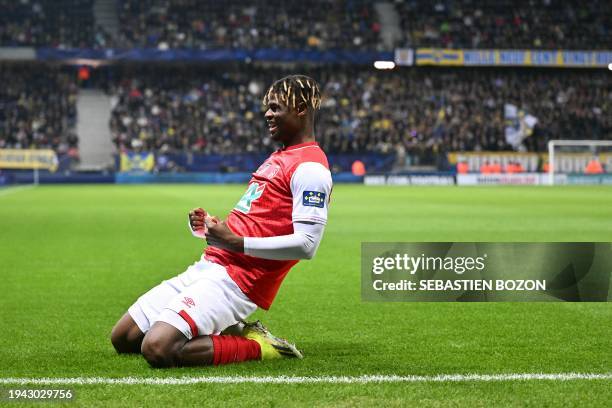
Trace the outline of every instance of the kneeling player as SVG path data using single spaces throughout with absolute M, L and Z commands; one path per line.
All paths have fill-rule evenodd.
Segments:
M 183 273 L 162 283 L 140 297 L 114 327 L 110 338 L 118 353 L 141 353 L 153 367 L 163 367 L 223 364 L 241 361 L 302 356 L 293 345 L 273 336 L 259 323 L 245 324 L 241 323 L 259 307 L 266 310 L 270 307 L 282 281 L 290 269 L 300 259 L 309 259 L 314 256 L 323 234 L 332 186 L 331 176 L 326 156 L 315 141 L 314 132 L 315 113 L 321 105 L 320 90 L 315 81 L 307 76 L 293 75 L 277 81 L 270 87 L 263 100 L 266 109 L 265 116 L 272 139 L 284 145 L 266 160 L 253 175 L 245 192 L 225 221 L 209 216 L 202 208 L 190 211 L 190 225 L 195 235 L 204 235 L 209 244 L 202 258 Z

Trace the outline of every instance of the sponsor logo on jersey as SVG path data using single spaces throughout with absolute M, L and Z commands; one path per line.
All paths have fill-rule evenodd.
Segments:
M 256 182 L 252 182 L 249 186 L 247 190 L 241 198 L 234 208 L 239 211 L 246 214 L 250 211 L 253 201 L 257 200 L 262 195 L 266 185 L 264 184 L 260 184 Z
M 321 192 L 313 191 L 303 191 L 303 205 L 308 206 L 322 208 L 324 207 L 325 203 L 326 194 Z
M 181 302 L 184 303 L 187 307 L 191 308 L 192 306 L 195 307 L 195 303 L 193 299 L 189 297 L 184 297 L 184 300 Z

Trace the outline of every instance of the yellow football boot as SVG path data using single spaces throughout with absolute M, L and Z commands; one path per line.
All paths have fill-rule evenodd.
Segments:
M 283 339 L 277 337 L 273 335 L 258 321 L 251 323 L 245 323 L 245 325 L 242 333 L 244 337 L 257 341 L 260 345 L 261 349 L 261 360 L 268 360 L 284 358 L 303 358 L 302 353 L 292 344 Z

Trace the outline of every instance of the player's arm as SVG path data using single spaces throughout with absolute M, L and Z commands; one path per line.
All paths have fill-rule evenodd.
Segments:
M 215 217 L 206 217 L 206 223 L 207 229 L 206 238 L 209 245 L 237 252 L 242 252 L 252 256 L 266 259 L 281 260 L 310 259 L 314 256 L 322 238 L 324 229 L 327 219 L 327 210 L 332 187 L 331 172 L 319 163 L 306 162 L 298 166 L 291 180 L 291 188 L 293 199 L 293 209 L 292 214 L 294 233 L 288 235 L 269 237 L 241 237 L 232 232 L 226 224 Z
M 322 238 L 327 218 L 327 212 L 332 186 L 331 172 L 322 165 L 314 162 L 306 162 L 299 165 L 291 178 L 291 188 L 293 199 L 292 217 L 294 233 L 289 235 L 272 237 L 245 237 L 243 241 L 244 252 L 249 255 L 261 258 L 279 260 L 310 259 L 314 256 Z
M 259 238 L 255 237 L 244 237 L 244 252 L 248 255 L 261 258 L 279 260 L 312 259 L 318 248 L 324 232 L 324 225 L 316 223 L 298 222 L 293 222 L 294 233 L 289 235 L 281 236 Z
M 224 222 L 218 221 L 215 216 L 208 220 L 208 230 L 206 234 L 207 243 L 212 246 L 246 254 L 256 257 L 268 259 L 281 260 L 310 259 L 314 256 L 321 240 L 325 225 L 315 223 L 297 222 L 293 224 L 294 234 L 261 238 L 249 237 L 242 237 L 234 234 Z

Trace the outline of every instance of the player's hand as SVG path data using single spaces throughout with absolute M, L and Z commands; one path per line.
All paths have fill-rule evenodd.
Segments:
M 196 237 L 201 239 L 205 239 L 206 228 L 205 219 L 208 215 L 204 209 L 200 208 L 194 208 L 189 212 L 188 221 L 188 225 L 192 235 Z
M 243 237 L 239 236 L 232 232 L 225 222 L 214 216 L 209 216 L 205 218 L 205 224 L 207 228 L 207 232 L 205 234 L 208 245 L 236 252 L 244 253 L 244 241 Z
M 205 230 L 205 217 L 207 216 L 207 212 L 201 208 L 193 208 L 189 213 L 189 224 L 192 230 L 194 231 Z

